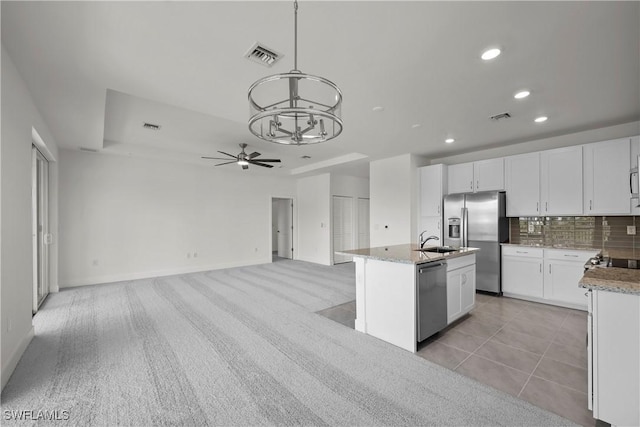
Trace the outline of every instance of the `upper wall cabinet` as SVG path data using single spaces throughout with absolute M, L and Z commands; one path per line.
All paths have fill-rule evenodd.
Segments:
M 540 214 L 540 153 L 522 154 L 505 158 L 506 194 L 506 213 L 508 217 L 529 216 L 536 216 Z
M 615 140 L 584 145 L 584 215 L 631 214 L 630 201 L 631 195 L 629 173 L 631 152 L 631 137 Z
M 474 162 L 448 166 L 448 194 L 500 190 L 504 190 L 504 158 L 498 158 Z
M 582 145 L 545 151 L 540 153 L 541 164 L 540 177 L 541 213 L 545 215 L 583 215 L 583 166 Z

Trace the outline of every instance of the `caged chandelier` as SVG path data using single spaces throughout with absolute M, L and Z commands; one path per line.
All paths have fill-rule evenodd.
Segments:
M 334 83 L 324 78 L 303 73 L 297 69 L 297 0 L 294 0 L 294 69 L 289 72 L 265 77 L 255 82 L 248 90 L 248 97 L 250 108 L 249 130 L 256 136 L 267 141 L 287 145 L 303 145 L 324 142 L 337 137 L 344 130 L 341 115 L 342 93 Z

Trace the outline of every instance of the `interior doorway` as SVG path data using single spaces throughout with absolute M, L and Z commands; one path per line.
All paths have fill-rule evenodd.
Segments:
M 287 198 L 272 198 L 272 251 L 273 259 L 277 260 L 278 258 L 293 259 L 293 238 L 294 234 L 293 219 L 293 199 Z
M 49 245 L 51 242 L 51 235 L 49 231 L 49 163 L 43 154 L 34 146 L 32 148 L 32 228 L 33 250 L 33 302 L 32 311 L 34 315 L 49 293 Z
M 355 248 L 356 240 L 354 225 L 354 198 L 341 196 L 333 196 L 332 201 L 333 220 L 332 224 L 333 230 L 332 234 L 333 240 L 333 263 L 336 264 L 350 262 L 354 259 L 350 256 L 340 254 L 335 252 L 354 249 Z

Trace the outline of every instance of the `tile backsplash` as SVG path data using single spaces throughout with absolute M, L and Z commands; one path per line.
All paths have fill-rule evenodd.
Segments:
M 612 249 L 640 251 L 640 235 L 627 235 L 627 226 L 635 226 L 640 233 L 640 216 L 612 216 L 580 217 L 530 217 L 510 218 L 510 243 L 519 244 L 553 246 L 551 247 L 595 248 L 607 251 Z

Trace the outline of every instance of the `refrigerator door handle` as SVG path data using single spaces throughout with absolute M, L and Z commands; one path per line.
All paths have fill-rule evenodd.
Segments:
M 461 213 L 462 219 L 461 224 L 462 222 L 461 239 L 461 246 L 463 247 L 467 247 L 468 245 L 468 209 L 466 208 L 462 208 L 462 212 Z

